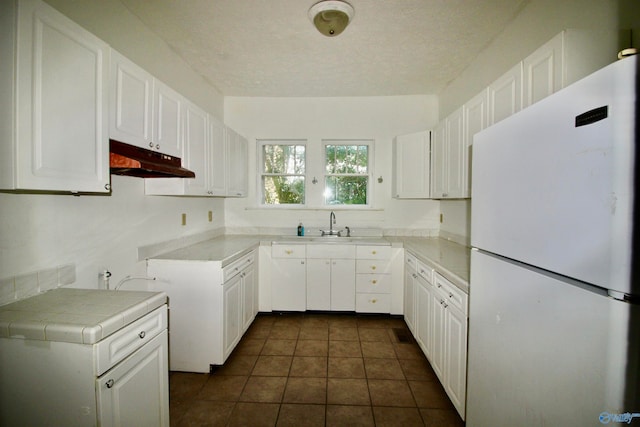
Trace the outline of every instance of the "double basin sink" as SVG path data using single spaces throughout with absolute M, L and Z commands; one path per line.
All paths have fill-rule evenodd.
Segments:
M 284 236 L 280 238 L 279 242 L 284 243 L 309 243 L 342 244 L 346 244 L 381 245 L 388 245 L 391 243 L 382 237 L 343 237 L 335 235 L 328 235 L 324 236 Z

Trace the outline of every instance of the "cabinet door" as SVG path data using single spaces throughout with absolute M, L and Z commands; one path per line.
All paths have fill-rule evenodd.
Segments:
M 416 332 L 415 323 L 415 282 L 418 276 L 414 271 L 408 271 L 405 273 L 404 288 L 404 317 L 405 321 L 409 328 L 415 336 Z
M 116 51 L 111 48 L 110 103 L 110 138 L 119 141 L 147 149 L 153 149 L 151 120 L 153 104 L 153 77 L 141 68 Z
M 252 264 L 241 273 L 242 279 L 242 284 L 243 292 L 242 290 L 243 300 L 242 308 L 243 318 L 243 323 L 242 332 L 246 331 L 254 319 L 257 311 L 254 311 L 256 306 L 255 300 L 257 299 L 256 288 L 255 283 L 257 279 L 254 266 Z
M 227 127 L 226 136 L 227 140 L 228 164 L 228 195 L 234 197 L 245 197 L 247 192 L 248 172 L 247 156 L 248 148 L 248 141 L 243 137 L 233 130 Z
M 154 84 L 154 131 L 152 139 L 154 143 L 154 148 L 163 153 L 182 158 L 184 154 L 183 152 L 182 117 L 184 113 L 184 100 L 182 96 L 161 82 L 156 80 Z
M 439 295 L 437 291 L 432 292 L 431 305 L 431 326 L 431 335 L 432 339 L 431 348 L 431 357 L 430 361 L 435 373 L 443 384 L 444 382 L 445 350 L 445 308 L 443 303 L 444 299 Z
M 238 274 L 223 285 L 223 351 L 225 361 L 240 339 L 242 332 L 242 296 L 241 275 Z
M 466 175 L 465 165 L 467 164 L 467 148 L 464 136 L 464 130 L 463 109 L 461 108 L 450 115 L 447 120 L 447 133 L 448 139 L 445 152 L 446 182 L 445 190 L 441 197 L 446 198 L 460 198 L 464 197 L 464 190 Z
M 355 259 L 332 259 L 331 262 L 331 310 L 338 311 L 354 311 L 356 308 L 356 294 L 355 263 Z
M 447 120 L 445 119 L 438 123 L 432 132 L 431 155 L 431 196 L 434 198 L 439 198 L 444 195 L 447 184 L 447 178 L 446 174 L 447 168 L 446 162 L 447 158 L 445 154 L 447 142 Z
M 274 258 L 272 261 L 272 310 L 295 311 L 306 311 L 306 265 L 304 259 L 286 259 Z
M 108 104 L 109 49 L 106 44 L 43 2 L 18 2 L 17 64 L 15 96 L 17 105 L 16 114 L 17 125 L 16 170 L 14 188 L 39 190 L 93 192 L 105 192 L 109 189 Z
M 471 193 L 471 184 L 472 147 L 473 139 L 474 135 L 487 127 L 488 113 L 488 90 L 484 90 L 464 105 L 464 147 L 466 159 L 462 167 L 464 168 L 463 197 L 470 197 Z
M 523 62 L 524 82 L 525 86 L 524 95 L 524 107 L 529 106 L 538 101 L 563 88 L 563 33 L 560 33 L 529 56 Z
M 489 116 L 488 120 L 489 124 L 494 124 L 514 114 L 522 109 L 522 80 L 523 76 L 522 63 L 518 64 L 494 82 L 488 87 L 489 105 Z
M 209 188 L 207 179 L 208 175 L 207 169 L 208 165 L 206 155 L 208 151 L 206 147 L 207 141 L 208 122 L 207 113 L 192 104 L 187 103 L 185 110 L 184 157 L 182 162 L 184 166 L 191 170 L 196 174 L 195 178 L 185 180 L 187 187 L 187 194 L 194 195 L 208 195 Z
M 415 336 L 418 343 L 427 357 L 430 358 L 431 352 L 431 341 L 432 329 L 430 328 L 432 299 L 432 286 L 422 278 L 418 276 L 416 290 L 416 322 L 415 326 L 416 332 Z
M 394 182 L 394 188 L 393 197 L 413 199 L 426 198 L 430 198 L 430 158 L 431 154 L 430 149 L 430 131 L 425 131 L 406 135 L 398 136 L 394 139 L 394 172 L 393 176 Z
M 331 310 L 332 299 L 331 290 L 331 259 L 307 259 L 307 283 L 306 306 L 307 310 Z
M 98 404 L 98 425 L 105 426 L 169 426 L 169 414 L 167 333 L 166 329 L 150 341 L 136 352 L 95 381 Z
M 209 141 L 207 145 L 208 150 L 207 157 L 210 166 L 206 168 L 209 175 L 209 189 L 211 195 L 220 196 L 225 196 L 227 192 L 227 187 L 226 178 L 228 165 L 227 164 L 227 153 L 225 147 L 225 138 L 224 125 L 213 117 L 209 116 L 209 133 L 208 137 Z
M 464 417 L 464 413 L 466 386 L 467 356 L 467 320 L 466 316 L 454 307 L 450 305 L 446 307 L 445 322 L 445 327 L 444 332 L 446 345 L 445 350 L 446 359 L 445 366 L 445 379 L 444 386 L 452 402 L 460 414 Z

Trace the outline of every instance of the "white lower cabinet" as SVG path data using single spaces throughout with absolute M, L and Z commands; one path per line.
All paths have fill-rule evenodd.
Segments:
M 315 244 L 306 246 L 307 263 L 307 281 L 306 310 L 354 311 L 356 303 L 355 245 L 331 245 Z
M 286 244 L 272 243 L 271 282 L 271 309 L 277 311 L 306 311 L 306 246 L 303 244 Z
M 464 421 L 465 415 L 468 324 L 468 295 L 455 286 L 436 271 L 407 252 L 405 256 L 405 319 L 419 345 L 423 351 L 453 404 Z
M 356 250 L 356 312 L 365 313 L 391 313 L 392 252 L 391 246 L 357 245 Z
M 211 365 L 222 365 L 239 341 L 257 314 L 256 295 L 257 288 L 255 270 L 257 255 L 254 249 L 224 267 L 220 261 L 203 261 L 156 259 L 149 259 L 147 263 L 147 274 L 157 279 L 154 283 L 154 289 L 166 292 L 169 297 L 170 327 L 170 369 L 174 371 L 196 372 L 209 373 Z

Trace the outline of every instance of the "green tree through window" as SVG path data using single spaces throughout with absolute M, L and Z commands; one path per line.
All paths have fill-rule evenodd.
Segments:
M 299 144 L 262 144 L 262 203 L 269 205 L 292 204 L 305 204 L 305 170 L 306 168 L 305 145 Z

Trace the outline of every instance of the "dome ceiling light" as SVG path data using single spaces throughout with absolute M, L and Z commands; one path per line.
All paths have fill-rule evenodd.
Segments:
M 344 1 L 336 0 L 324 0 L 315 4 L 309 9 L 308 16 L 320 33 L 329 37 L 333 37 L 341 34 L 353 18 L 354 14 L 354 10 L 352 6 Z

